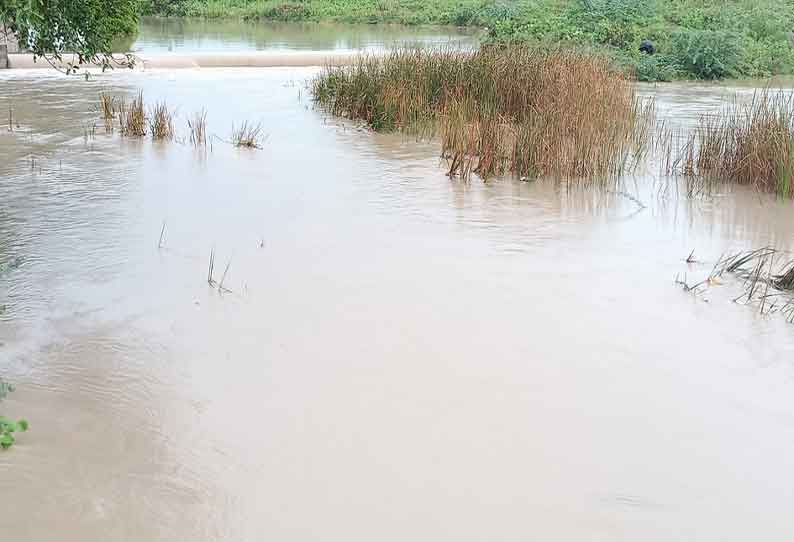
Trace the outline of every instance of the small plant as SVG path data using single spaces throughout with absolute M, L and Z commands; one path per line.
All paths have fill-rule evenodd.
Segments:
M 15 387 L 11 384 L 6 382 L 0 378 L 0 401 L 6 398 L 9 393 L 15 391 Z
M 207 114 L 205 110 L 201 110 L 200 112 L 195 113 L 192 120 L 188 119 L 187 123 L 190 131 L 190 142 L 194 147 L 206 146 L 207 139 L 206 134 L 206 118 Z
M 28 422 L 24 420 L 15 421 L 0 415 L 0 448 L 5 450 L 11 447 L 16 441 L 14 433 L 24 432 L 28 430 L 29 426 Z M 8 394 L 14 391 L 13 385 L 0 379 L 0 402 L 7 397 Z
M 121 134 L 128 137 L 144 137 L 146 134 L 146 117 L 142 93 L 139 93 L 137 97 L 128 103 L 122 99 L 119 104 L 119 115 L 118 115 Z
M 99 105 L 99 110 L 104 123 L 106 133 L 111 133 L 113 130 L 113 121 L 115 117 L 116 105 L 116 98 L 104 92 L 99 95 L 100 104 Z
M 261 123 L 253 124 L 245 120 L 239 128 L 232 127 L 232 144 L 237 147 L 242 147 L 256 149 L 260 148 L 262 128 Z
M 110 121 L 114 119 L 115 115 L 115 109 L 116 101 L 115 97 L 103 92 L 99 94 L 100 102 L 100 110 L 102 117 L 105 121 Z
M 153 107 L 151 117 L 149 121 L 149 130 L 153 140 L 171 140 L 174 138 L 173 115 L 169 110 L 166 102 L 160 102 Z

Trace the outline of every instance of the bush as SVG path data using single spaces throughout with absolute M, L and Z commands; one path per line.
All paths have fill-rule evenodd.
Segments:
M 746 37 L 742 42 L 739 66 L 739 70 L 742 75 L 761 78 L 791 72 L 794 61 L 794 51 L 786 40 L 765 39 L 757 41 Z
M 628 48 L 644 37 L 641 28 L 643 24 L 654 17 L 656 8 L 655 2 L 646 0 L 589 0 L 589 2 L 578 2 L 566 10 L 565 15 L 571 25 L 581 29 L 589 36 L 592 43 L 622 48 Z
M 453 25 L 462 27 L 465 26 L 472 26 L 481 24 L 481 11 L 479 7 L 468 4 L 462 4 L 457 6 L 451 15 L 449 23 Z
M 677 71 L 675 67 L 668 58 L 661 55 L 648 55 L 642 54 L 637 60 L 634 68 L 635 76 L 638 81 L 649 82 L 665 82 L 674 80 L 677 75 Z
M 681 30 L 673 34 L 670 46 L 670 55 L 678 70 L 685 74 L 702 79 L 716 79 L 735 76 L 739 73 L 740 47 L 739 38 L 736 34 L 722 31 L 694 30 Z
M 294 22 L 310 20 L 312 16 L 311 10 L 308 5 L 300 3 L 282 3 L 265 9 L 254 18 L 285 22 Z
M 139 11 L 145 15 L 178 16 L 182 16 L 186 15 L 187 7 L 187 0 L 141 0 Z

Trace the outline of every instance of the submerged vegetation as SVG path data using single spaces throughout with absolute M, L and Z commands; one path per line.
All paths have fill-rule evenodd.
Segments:
M 175 113 L 165 101 L 158 102 L 147 111 L 142 91 L 130 100 L 103 92 L 99 96 L 98 111 L 104 123 L 107 134 L 113 132 L 113 120 L 118 120 L 120 134 L 125 137 L 134 138 L 142 138 L 149 134 L 153 140 L 176 141 L 183 144 L 188 140 L 193 147 L 205 147 L 211 137 L 226 141 L 216 136 L 209 136 L 207 129 L 207 112 L 203 109 L 187 119 L 188 136 L 179 138 L 174 125 Z M 234 146 L 255 149 L 261 148 L 264 128 L 261 123 L 253 123 L 245 120 L 238 128 L 233 127 L 230 141 Z M 93 130 L 89 133 L 94 136 Z
M 611 177 L 622 173 L 632 157 L 641 153 L 647 138 L 651 104 L 643 105 L 626 79 L 603 57 L 562 50 L 550 52 L 531 47 L 515 45 L 507 47 L 486 47 L 475 53 L 426 51 L 410 49 L 396 50 L 384 57 L 362 57 L 352 66 L 330 67 L 313 82 L 313 97 L 333 113 L 364 121 L 376 130 L 401 130 L 422 135 L 440 135 L 443 156 L 448 160 L 450 175 L 467 175 L 473 172 L 484 178 L 509 173 L 519 176 L 552 176 L 589 179 Z
M 721 0 L 432 0 L 425 2 L 405 0 L 143 0 L 141 6 L 144 14 L 210 17 L 233 17 L 282 21 L 334 21 L 360 23 L 438 24 L 487 28 L 487 40 L 519 42 L 556 46 L 561 45 L 602 49 L 618 64 L 640 79 L 654 81 L 681 78 L 757 77 L 794 73 L 794 3 L 789 0 Z M 639 47 L 643 40 L 652 40 L 656 55 L 640 54 Z
M 260 148 L 260 144 L 262 139 L 262 131 L 263 129 L 261 123 L 255 124 L 244 121 L 237 129 L 233 125 L 231 142 L 235 147 Z
M 118 116 L 121 135 L 128 137 L 144 137 L 146 134 L 146 116 L 142 92 L 129 102 L 123 99 L 119 101 Z
M 206 111 L 202 110 L 202 111 L 195 113 L 192 120 L 189 118 L 187 122 L 190 133 L 190 141 L 193 146 L 198 147 L 206 146 L 207 141 L 206 126 Z
M 0 449 L 4 450 L 10 448 L 16 441 L 14 434 L 27 431 L 29 426 L 26 420 L 13 421 L 10 419 L 0 415 Z M 0 403 L 6 398 L 8 394 L 14 391 L 14 386 L 0 378 Z
M 765 90 L 755 94 L 751 102 L 744 104 L 735 103 L 718 116 L 705 116 L 701 118 L 699 125 L 686 139 L 676 161 L 671 164 L 669 173 L 678 173 L 690 179 L 691 186 L 708 186 L 725 183 L 749 186 L 762 191 L 775 193 L 783 197 L 794 197 L 794 104 L 791 93 Z
M 173 140 L 175 133 L 173 123 L 173 115 L 165 102 L 158 102 L 152 109 L 151 115 L 149 119 L 149 129 L 152 139 L 159 140 Z
M 782 314 L 788 323 L 794 323 L 794 255 L 771 247 L 760 248 L 720 257 L 714 265 L 707 278 L 697 284 L 691 285 L 687 283 L 685 278 L 676 277 L 675 282 L 688 292 L 699 295 L 712 286 L 721 284 L 721 279 L 727 275 L 731 275 L 743 281 L 743 293 L 733 299 L 734 302 L 757 307 L 760 314 Z M 686 260 L 690 264 L 692 255 Z

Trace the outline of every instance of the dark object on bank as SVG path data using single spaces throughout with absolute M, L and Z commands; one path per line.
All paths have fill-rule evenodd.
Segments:
M 640 52 L 645 53 L 651 55 L 655 54 L 656 50 L 654 44 L 649 40 L 643 40 L 641 43 L 639 48 Z

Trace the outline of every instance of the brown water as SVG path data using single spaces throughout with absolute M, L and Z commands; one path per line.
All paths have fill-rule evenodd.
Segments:
M 316 69 L 153 71 L 115 74 L 87 82 L 46 73 L 14 72 L 0 75 L 0 112 L 12 107 L 20 128 L 0 131 L 0 259 L 17 262 L 0 277 L 0 373 L 19 388 L 2 406 L 3 414 L 28 418 L 32 429 L 0 457 L 0 531 L 20 541 L 498 540 L 790 540 L 794 534 L 794 326 L 731 302 L 742 287 L 730 281 L 696 300 L 672 284 L 676 272 L 705 277 L 719 253 L 770 244 L 789 249 L 794 235 L 793 204 L 742 191 L 689 201 L 647 175 L 627 180 L 625 188 L 647 207 L 614 193 L 562 189 L 550 182 L 461 182 L 445 177 L 436 145 L 362 131 L 338 123 L 313 107 L 301 85 Z M 269 137 L 260 151 L 238 150 L 216 140 L 211 152 L 110 136 L 83 137 L 101 89 L 178 104 L 182 134 L 186 115 L 206 106 L 210 131 L 227 138 L 233 121 L 262 120 Z M 685 124 L 701 112 L 718 109 L 733 89 L 685 84 L 642 89 L 657 96 L 660 115 Z M 223 296 L 206 282 L 208 256 L 215 246 L 217 281 L 230 260 Z M 683 261 L 693 248 L 703 264 L 687 266 Z M 165 220 L 164 248 L 157 244 Z

